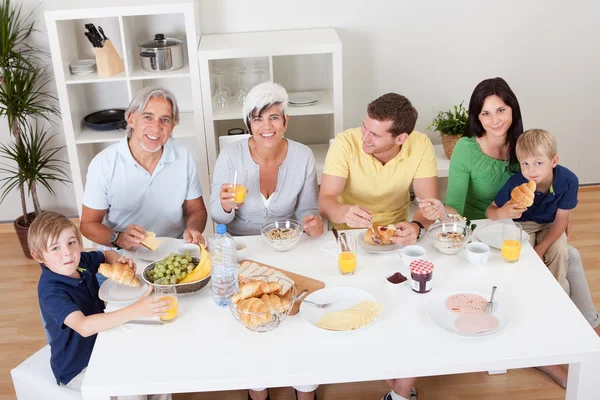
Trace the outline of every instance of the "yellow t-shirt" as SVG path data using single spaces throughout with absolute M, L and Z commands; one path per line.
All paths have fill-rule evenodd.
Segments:
M 435 152 L 431 142 L 427 135 L 416 131 L 411 133 L 398 154 L 384 165 L 371 155 L 366 154 L 362 149 L 362 136 L 360 128 L 346 130 L 337 136 L 328 151 L 323 172 L 325 174 L 346 178 L 346 185 L 338 200 L 343 204 L 354 205 L 361 205 L 373 212 L 373 223 L 386 225 L 407 220 L 410 200 L 409 190 L 413 179 L 437 177 L 437 164 Z M 338 229 L 347 229 L 346 224 L 333 224 Z

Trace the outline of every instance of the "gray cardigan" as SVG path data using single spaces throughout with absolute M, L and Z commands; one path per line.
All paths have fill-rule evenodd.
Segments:
M 260 234 L 261 227 L 271 221 L 286 219 L 295 219 L 301 222 L 306 215 L 318 215 L 317 184 L 314 156 L 311 150 L 307 146 L 289 139 L 285 139 L 288 143 L 287 155 L 279 169 L 276 188 L 272 194 L 268 209 L 264 206 L 260 191 L 260 166 L 252 159 L 249 148 L 248 140 L 241 140 L 227 145 L 220 153 L 215 165 L 209 208 L 211 218 L 217 223 L 227 224 L 227 229 L 230 234 L 236 236 Z M 222 184 L 229 183 L 230 170 L 243 168 L 248 171 L 247 184 L 248 192 L 241 207 L 228 213 L 223 210 L 220 203 L 220 192 Z

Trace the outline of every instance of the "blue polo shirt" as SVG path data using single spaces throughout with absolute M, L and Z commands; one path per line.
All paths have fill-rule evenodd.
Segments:
M 38 285 L 38 295 L 41 312 L 46 324 L 45 329 L 49 332 L 51 339 L 51 367 L 58 383 L 67 384 L 87 366 L 89 361 L 96 338 L 96 335 L 85 338 L 64 324 L 66 317 L 73 312 L 80 311 L 87 316 L 104 312 L 104 304 L 98 297 L 99 286 L 96 276 L 100 263 L 105 261 L 103 253 L 99 251 L 92 252 L 82 252 L 79 267 L 86 270 L 80 273 L 80 278 L 73 278 L 55 273 L 42 264 L 42 273 Z
M 527 209 L 517 221 L 532 221 L 538 223 L 550 223 L 554 221 L 558 209 L 567 210 L 574 209 L 578 203 L 578 187 L 579 185 L 577 176 L 567 168 L 557 165 L 554 171 L 554 177 L 553 182 L 547 194 L 536 191 L 533 205 Z M 511 197 L 511 191 L 516 187 L 529 181 L 519 172 L 513 175 L 495 197 L 494 202 L 498 207 L 502 207 Z

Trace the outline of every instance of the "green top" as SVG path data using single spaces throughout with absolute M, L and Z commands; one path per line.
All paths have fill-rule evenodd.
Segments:
M 486 219 L 485 212 L 487 208 L 493 201 L 496 195 L 518 168 L 510 172 L 508 166 L 508 162 L 492 158 L 483 153 L 475 137 L 463 137 L 457 142 L 452 154 L 450 163 L 448 185 L 445 205 L 455 208 L 458 213 L 472 220 L 477 219 Z

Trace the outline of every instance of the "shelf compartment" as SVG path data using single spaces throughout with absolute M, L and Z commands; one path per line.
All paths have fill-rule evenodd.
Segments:
M 56 22 L 59 43 L 61 50 L 61 56 L 63 63 L 63 71 L 66 84 L 88 83 L 93 82 L 115 81 L 125 79 L 125 72 L 109 77 L 98 76 L 97 72 L 91 74 L 81 75 L 73 75 L 70 73 L 69 66 L 72 61 L 82 59 L 95 59 L 95 55 L 93 51 L 93 47 L 84 34 L 87 30 L 85 28 L 85 24 L 92 23 L 97 27 L 101 26 L 107 36 L 111 41 L 120 57 L 123 58 L 123 54 L 120 24 L 118 17 L 108 17 L 104 18 L 90 18 L 70 20 L 62 20 Z
M 319 99 L 316 104 L 308 106 L 300 106 L 302 107 L 288 105 L 288 114 L 291 116 L 300 116 L 319 115 L 334 114 L 334 109 L 330 93 L 327 91 L 309 91 Z M 235 99 L 231 98 L 229 107 L 223 114 L 215 114 L 213 119 L 216 121 L 239 119 L 243 119 L 241 105 L 235 101 Z
M 125 135 L 125 130 L 99 131 L 92 130 L 86 127 L 82 124 L 79 128 L 79 130 L 75 129 L 76 133 L 75 143 L 80 144 L 107 143 L 120 141 Z M 175 128 L 172 134 L 174 138 L 195 137 L 197 129 L 195 127 L 194 115 L 191 111 L 184 113 L 180 113 L 180 122 Z

